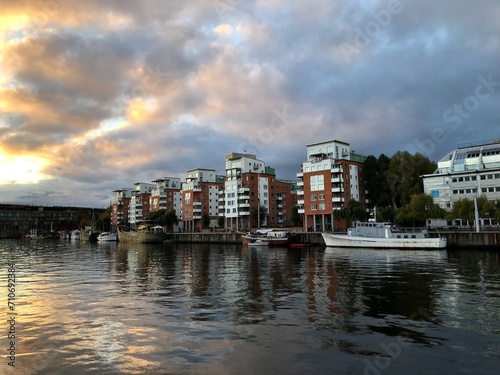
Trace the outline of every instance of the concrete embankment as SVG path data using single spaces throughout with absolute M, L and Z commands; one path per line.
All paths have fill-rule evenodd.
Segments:
M 495 248 L 500 250 L 500 232 L 487 232 L 459 231 L 445 231 L 438 234 L 447 238 L 448 248 Z M 241 244 L 241 234 L 235 233 L 203 233 L 196 232 L 192 233 L 175 233 L 172 235 L 175 242 L 184 243 L 230 243 Z M 297 232 L 296 242 L 313 245 L 325 245 L 320 232 Z M 431 236 L 437 236 L 437 232 L 432 232 Z
M 447 248 L 493 248 L 500 249 L 500 232 L 485 232 L 463 231 L 445 231 L 438 234 L 447 238 Z M 437 234 L 433 233 L 433 237 Z

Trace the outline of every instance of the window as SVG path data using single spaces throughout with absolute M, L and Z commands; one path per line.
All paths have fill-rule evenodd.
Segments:
M 320 203 L 322 204 L 319 204 L 319 210 L 325 210 L 326 207 L 324 203 Z
M 311 210 L 317 210 L 317 204 L 312 204 L 311 206 Z
M 312 195 L 311 196 L 311 200 L 314 200 L 312 201 L 316 200 L 317 196 L 314 194 Z

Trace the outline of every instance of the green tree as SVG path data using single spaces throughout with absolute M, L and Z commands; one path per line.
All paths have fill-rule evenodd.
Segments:
M 363 169 L 362 171 L 365 187 L 368 191 L 369 198 L 374 206 L 381 207 L 385 207 L 391 205 L 392 202 L 391 197 L 391 191 L 387 181 L 387 178 L 390 160 L 386 155 L 382 154 L 377 158 L 372 155 L 368 156 L 363 164 Z
M 356 220 L 365 221 L 366 219 L 366 213 L 365 209 L 362 204 L 354 199 L 350 199 L 342 209 L 338 210 L 334 210 L 333 213 L 334 219 L 339 221 L 342 220 L 346 220 L 347 226 L 350 226 L 352 222 Z
M 424 193 L 411 195 L 410 203 L 397 211 L 395 218 L 395 222 L 400 225 L 423 226 L 426 224 L 426 220 L 430 218 L 444 218 L 446 215 L 446 211 L 442 209 L 439 205 L 435 204 L 432 197 Z
M 205 213 L 202 214 L 201 225 L 202 223 L 202 228 L 205 229 L 209 227 L 210 223 L 210 218 L 209 214 L 205 212 Z
M 392 206 L 395 208 L 402 207 L 410 203 L 411 195 L 423 193 L 423 183 L 420 175 L 427 174 L 434 172 L 437 167 L 436 163 L 433 162 L 423 155 L 419 153 L 412 155 L 406 151 L 403 152 L 399 151 L 392 156 L 390 162 L 388 171 L 387 180 L 392 196 Z
M 174 224 L 178 224 L 178 219 L 175 210 L 173 209 L 165 210 L 167 209 L 160 209 L 162 210 L 155 211 L 150 213 L 149 218 L 151 220 L 167 228 L 168 229 L 166 230 L 171 232 L 173 230 L 173 226 Z
M 225 218 L 223 216 L 219 216 L 217 222 L 219 228 L 224 228 L 225 226 Z
M 458 200 L 453 204 L 452 215 L 453 219 L 458 219 L 467 220 L 473 224 L 475 215 L 474 212 L 475 207 L 474 206 L 474 201 L 467 198 L 462 198 Z
M 302 224 L 302 219 L 300 214 L 298 213 L 299 207 L 300 206 L 296 205 L 292 207 L 291 217 L 291 221 L 294 226 L 301 226 Z

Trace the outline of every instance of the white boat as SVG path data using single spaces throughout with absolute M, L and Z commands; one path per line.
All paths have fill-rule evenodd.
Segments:
M 388 249 L 392 248 L 411 249 L 445 249 L 447 242 L 446 238 L 442 237 L 433 238 L 429 236 L 427 230 L 423 229 L 402 229 L 389 223 L 369 222 L 356 222 L 354 227 L 348 229 L 347 235 L 322 232 L 323 239 L 327 247 L 342 247 L 365 248 L 383 248 Z
M 71 232 L 71 240 L 80 240 L 80 234 L 81 234 L 80 230 L 76 229 Z
M 97 237 L 97 241 L 102 241 L 100 242 L 109 241 L 117 241 L 118 237 L 117 238 L 117 233 L 107 232 L 101 232 Z

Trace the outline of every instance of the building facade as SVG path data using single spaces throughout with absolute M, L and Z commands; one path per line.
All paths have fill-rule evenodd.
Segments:
M 128 222 L 132 227 L 136 227 L 138 223 L 148 218 L 150 211 L 150 204 L 151 192 L 156 186 L 155 184 L 140 182 L 134 183 L 134 187 L 131 194 L 128 215 Z
M 433 197 L 435 203 L 444 209 L 448 211 L 452 210 L 454 202 L 462 198 L 467 198 L 472 200 L 476 197 L 483 195 L 489 200 L 496 200 L 500 199 L 500 139 L 462 144 L 458 145 L 456 149 L 445 155 L 438 163 L 438 167 L 434 173 L 422 176 L 425 193 Z
M 217 176 L 215 169 L 209 169 L 198 168 L 187 171 L 187 176 L 182 188 L 182 212 L 183 230 L 188 231 L 199 231 L 203 229 L 203 216 L 207 214 L 209 219 L 208 228 L 214 228 L 218 226 L 218 211 L 219 191 L 223 189 L 224 184 L 223 180 L 223 176 Z
M 130 201 L 133 188 L 121 188 L 113 191 L 113 196 L 111 204 L 112 208 L 111 213 L 111 227 L 112 231 L 116 231 L 117 225 L 126 225 L 130 222 L 128 220 Z
M 261 226 L 274 227 L 281 227 L 291 225 L 290 218 L 294 201 L 291 183 L 277 180 L 275 170 L 266 166 L 264 161 L 257 159 L 256 155 L 236 153 L 226 154 L 225 162 L 226 172 L 223 191 L 219 192 L 219 216 L 224 217 L 225 227 L 232 230 L 247 231 Z
M 334 140 L 307 145 L 307 160 L 301 165 L 301 172 L 297 174 L 299 181 L 297 185 L 300 190 L 297 193 L 298 197 L 299 213 L 303 215 L 303 222 L 304 230 L 326 231 L 335 230 L 333 211 L 342 209 L 349 200 L 354 199 L 363 205 L 367 209 L 368 203 L 362 175 L 363 164 L 365 157 L 352 152 L 348 143 Z M 346 223 L 336 223 L 342 227 Z

